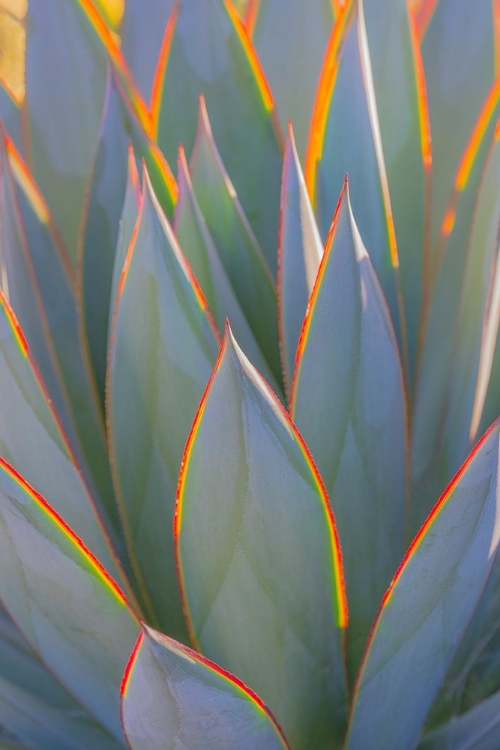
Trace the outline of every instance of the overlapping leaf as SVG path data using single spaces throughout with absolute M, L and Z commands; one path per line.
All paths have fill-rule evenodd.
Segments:
M 293 131 L 290 126 L 286 147 L 282 181 L 280 213 L 280 226 L 278 246 L 278 290 L 280 337 L 282 362 L 287 389 L 290 388 L 294 368 L 295 354 L 307 305 L 316 277 L 323 252 L 323 247 L 309 198 L 295 143 Z
M 26 113 L 29 126 L 30 150 L 34 175 L 46 198 L 67 246 L 69 255 L 75 266 L 80 213 L 97 141 L 106 84 L 106 61 L 104 52 L 84 28 L 74 3 L 66 0 L 48 0 L 44 3 L 29 2 L 27 18 L 26 66 Z
M 170 226 L 164 216 L 152 191 L 149 180 L 146 176 L 138 229 L 130 246 L 118 293 L 111 335 L 107 403 L 110 449 L 114 467 L 114 477 L 129 554 L 151 616 L 168 632 L 180 639 L 187 637 L 181 604 L 174 557 L 172 529 L 176 484 L 185 441 L 217 353 L 217 335 L 208 313 L 206 304 Z
M 480 0 L 471 4 L 468 0 L 440 0 L 433 5 L 430 17 L 426 19 L 425 35 L 422 41 L 422 52 L 426 76 L 433 150 L 432 191 L 432 236 L 433 260 L 435 261 L 440 232 L 457 167 L 482 104 L 493 82 L 495 71 L 493 4 L 490 0 Z M 467 103 L 464 107 L 465 95 Z
M 306 3 L 301 0 L 252 0 L 247 4 L 246 25 L 273 92 L 277 111 L 284 131 L 290 120 L 293 124 L 299 155 L 304 158 L 309 132 L 310 122 L 317 82 L 333 23 L 334 14 L 332 0 L 310 0 Z
M 329 229 L 344 177 L 348 174 L 351 186 L 351 199 L 361 235 L 366 246 L 386 297 L 402 348 L 404 360 L 406 356 L 406 337 L 398 273 L 399 262 L 382 145 L 362 4 L 355 0 L 348 0 L 336 21 L 328 46 L 318 87 L 306 162 L 306 180 L 317 213 L 320 230 L 324 238 Z
M 139 637 L 127 669 L 122 686 L 122 711 L 124 730 L 132 750 L 170 747 L 181 744 L 187 748 L 203 747 L 207 750 L 222 750 L 229 747 L 237 747 L 242 750 L 276 750 L 289 747 L 274 719 L 260 699 L 238 680 L 199 654 L 145 626 Z
M 490 572 L 500 539 L 498 477 L 500 425 L 497 421 L 481 440 L 435 507 L 416 537 L 384 598 L 369 641 L 354 693 L 352 711 L 346 747 L 350 750 L 368 747 L 388 750 L 416 746 L 427 713 L 442 682 L 465 629 L 472 616 Z
M 447 211 L 449 218 L 439 271 L 432 297 L 426 325 L 417 384 L 412 432 L 412 501 L 411 506 L 412 528 L 416 530 L 432 506 L 433 498 L 441 492 L 467 454 L 467 445 L 463 448 L 462 453 L 451 460 L 443 452 L 443 430 L 449 405 L 449 382 L 457 377 L 455 356 L 460 342 L 459 318 L 466 275 L 472 268 L 467 259 L 472 250 L 471 226 L 473 221 L 477 196 L 500 110 L 500 84 L 492 87 L 470 138 L 475 148 L 465 152 L 457 173 L 455 196 Z M 476 315 L 472 335 L 479 343 L 482 333 L 481 324 Z M 467 442 L 469 437 L 471 414 L 467 422 L 459 428 Z M 477 270 L 487 275 L 490 268 Z M 469 374 L 472 362 L 465 365 Z M 481 254 L 485 251 L 481 247 L 477 252 Z M 476 372 L 472 376 L 475 386 Z M 472 286 L 472 298 L 476 297 Z
M 90 746 L 96 746 L 105 750 L 115 750 L 122 745 L 115 740 L 83 710 L 81 706 L 64 690 L 37 657 L 5 611 L 0 608 L 0 724 L 3 729 L 32 747 L 48 750 L 85 750 Z
M 2 570 L 9 570 L 9 576 L 0 577 L 0 598 L 34 650 L 50 668 L 53 674 L 110 733 L 120 741 L 122 736 L 119 718 L 119 687 L 122 674 L 138 633 L 138 623 L 122 593 L 97 561 L 86 549 L 66 524 L 52 509 L 18 474 L 2 461 L 0 468 L 0 561 Z
M 193 637 L 207 655 L 245 681 L 271 708 L 293 748 L 328 747 L 343 734 L 345 693 L 341 633 L 348 622 L 340 550 L 333 518 L 322 483 L 302 440 L 271 391 L 241 351 L 228 330 L 209 386 L 202 400 L 186 449 L 179 482 L 175 532 L 186 610 Z
M 364 0 L 367 34 L 373 73 L 374 88 L 380 124 L 380 130 L 399 252 L 401 287 L 405 307 L 410 373 L 414 371 L 417 349 L 424 283 L 428 287 L 430 273 L 427 222 L 430 205 L 430 183 L 432 160 L 425 82 L 421 56 L 415 26 L 406 0 Z
M 276 248 L 281 155 L 273 112 L 273 98 L 243 24 L 230 0 L 181 0 L 174 8 L 166 30 L 156 76 L 152 105 L 158 141 L 168 161 L 174 161 L 180 144 L 190 153 L 195 138 L 199 95 L 204 94 L 212 120 L 215 138 L 246 213 L 272 271 L 276 273 Z M 231 102 L 231 117 L 227 116 L 226 102 Z
M 2 136 L 1 152 L 1 190 L 0 209 L 2 216 L 0 237 L 3 266 L 2 288 L 15 310 L 48 390 L 70 440 L 72 448 L 83 468 L 89 482 L 95 487 L 107 518 L 116 521 L 114 499 L 109 471 L 102 415 L 85 366 L 79 344 L 74 273 L 43 197 L 11 141 Z
M 292 417 L 304 436 L 325 482 L 337 520 L 343 551 L 350 619 L 347 636 L 349 674 L 354 677 L 370 627 L 381 597 L 391 579 L 404 552 L 407 448 L 405 399 L 399 353 L 384 298 L 354 220 L 345 185 L 317 278 L 299 342 L 291 401 Z
M 178 164 L 178 181 L 179 193 L 174 220 L 174 229 L 181 245 L 185 250 L 186 256 L 203 290 L 220 332 L 222 332 L 227 318 L 230 322 L 233 330 L 252 360 L 270 383 L 274 386 L 274 379 L 242 310 L 201 211 L 193 188 L 184 152 L 181 148 Z M 234 269 L 237 264 L 237 258 L 231 265 Z
M 204 99 L 200 98 L 198 130 L 190 164 L 193 189 L 227 275 L 243 312 L 276 381 L 281 383 L 281 366 L 279 354 L 276 289 L 259 245 L 244 213 L 235 190 L 222 162 L 213 137 Z
M 0 454 L 25 476 L 27 480 L 45 494 L 51 497 L 55 510 L 63 516 L 84 542 L 99 558 L 109 571 L 118 578 L 120 574 L 106 534 L 88 490 L 75 464 L 73 455 L 48 398 L 33 362 L 23 334 L 5 297 L 0 292 L 0 387 L 2 394 L 2 407 L 0 411 Z
M 419 750 L 494 750 L 500 743 L 500 693 L 496 693 L 466 713 L 451 720 L 446 724 L 427 735 L 419 746 Z

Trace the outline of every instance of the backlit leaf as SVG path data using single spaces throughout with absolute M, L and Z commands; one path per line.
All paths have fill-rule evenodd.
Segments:
M 466 627 L 474 612 L 489 574 L 500 541 L 498 475 L 500 426 L 497 422 L 478 444 L 436 505 L 410 547 L 384 598 L 369 641 L 355 689 L 346 748 L 350 750 L 366 748 L 393 750 L 416 745 L 427 713 L 446 674 Z M 372 710 L 376 701 L 377 711 Z
M 274 114 L 273 98 L 245 28 L 230 0 L 181 0 L 175 6 L 166 29 L 154 85 L 152 108 L 158 142 L 167 159 L 174 162 L 180 144 L 189 153 L 193 146 L 197 127 L 199 95 L 204 94 L 211 117 L 215 139 L 250 223 L 262 247 L 271 270 L 276 274 L 276 251 L 281 155 Z M 231 116 L 227 117 L 227 102 L 231 102 Z
M 354 678 L 378 604 L 404 553 L 407 451 L 406 408 L 401 365 L 394 333 L 382 293 L 356 225 L 345 185 L 312 294 L 299 342 L 291 401 L 292 418 L 304 436 L 324 480 L 336 516 L 343 553 L 350 617 L 346 640 L 350 676 Z
M 240 750 L 276 750 L 289 747 L 274 719 L 260 699 L 238 680 L 199 654 L 145 626 L 137 642 L 127 668 L 122 686 L 122 711 L 124 730 L 132 750 L 141 750 L 146 747 L 153 750 L 182 745 L 187 748 L 203 747 L 207 750 L 225 750 L 230 747 L 236 747 Z
M 282 361 L 287 389 L 291 387 L 296 350 L 309 297 L 312 290 L 323 253 L 323 247 L 310 201 L 296 147 L 292 128 L 290 126 L 285 154 L 282 183 L 280 214 L 280 226 L 278 246 L 278 290 L 280 337 Z
M 174 557 L 172 528 L 176 486 L 183 450 L 190 426 L 217 354 L 218 342 L 203 296 L 152 190 L 149 179 L 145 177 L 144 193 L 137 232 L 130 245 L 120 283 L 111 333 L 107 388 L 107 407 L 110 450 L 113 462 L 115 483 L 129 553 L 139 586 L 151 615 L 168 632 L 183 640 L 187 638 Z
M 228 328 L 219 358 L 193 424 L 180 474 L 175 529 L 178 559 L 187 616 L 194 642 L 211 658 L 256 690 L 276 717 L 293 748 L 327 748 L 343 734 L 345 690 L 341 636 L 348 620 L 341 557 L 333 516 L 322 483 L 303 442 L 280 403 L 238 347 Z
M 387 300 L 402 349 L 403 362 L 406 358 L 406 338 L 398 275 L 399 262 L 382 145 L 362 4 L 355 0 L 348 1 L 336 20 L 330 39 L 318 87 L 306 162 L 306 180 L 317 214 L 320 231 L 325 238 L 331 223 L 339 193 L 347 172 L 351 188 L 351 201 L 363 242 L 367 248 Z
M 23 479 L 2 460 L 0 468 L 0 562 L 2 570 L 9 569 L 9 576 L 0 577 L 0 598 L 32 647 L 57 678 L 98 721 L 120 741 L 122 736 L 119 718 L 119 687 L 122 674 L 139 629 L 138 623 L 121 591 L 60 517 Z

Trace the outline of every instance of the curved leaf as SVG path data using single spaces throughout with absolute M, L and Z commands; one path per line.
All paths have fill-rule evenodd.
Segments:
M 480 441 L 436 505 L 410 547 L 384 598 L 370 638 L 354 692 L 350 725 L 346 747 L 352 750 L 369 746 L 374 749 L 393 750 L 416 745 L 427 713 L 444 678 L 467 625 L 473 614 L 491 569 L 500 539 L 498 476 L 500 423 L 496 422 Z M 371 710 L 375 700 L 378 711 Z
M 111 334 L 107 387 L 107 407 L 110 450 L 114 467 L 114 477 L 130 559 L 147 605 L 162 627 L 180 639 L 187 639 L 174 558 L 172 529 L 176 484 L 184 446 L 191 424 L 217 354 L 218 342 L 204 299 L 171 229 L 161 210 L 145 172 L 144 193 L 137 230 L 130 245 L 120 283 Z
M 88 547 L 96 554 L 108 570 L 122 582 L 123 577 L 91 496 L 76 466 L 73 455 L 34 364 L 22 331 L 8 303 L 0 291 L 0 390 L 2 394 L 2 407 L 0 411 L 0 454 L 42 492 L 51 497 L 55 510 L 62 515 Z
M 404 317 L 399 287 L 399 262 L 382 145 L 362 4 L 356 0 L 348 0 L 336 21 L 329 43 L 317 92 L 306 162 L 306 180 L 318 217 L 318 223 L 322 236 L 326 236 L 346 173 L 349 177 L 352 203 L 361 235 L 369 253 L 388 303 L 401 346 L 404 362 L 406 358 L 406 341 Z
M 56 512 L 2 459 L 0 463 L 0 563 L 3 571 L 9 569 L 9 576 L 0 576 L 0 598 L 32 647 L 57 678 L 94 717 L 119 741 L 122 737 L 119 716 L 119 688 L 121 676 L 139 629 L 138 623 L 123 594 L 106 572 Z
M 200 98 L 198 130 L 190 164 L 190 169 L 194 193 L 213 239 L 222 263 L 246 318 L 277 382 L 281 382 L 281 369 L 277 321 L 277 305 L 275 285 L 259 245 L 243 211 L 237 195 L 218 152 L 213 136 L 204 99 Z
M 181 148 L 178 163 L 178 174 L 179 194 L 175 212 L 174 223 L 175 232 L 182 247 L 185 248 L 186 256 L 207 299 L 209 307 L 213 312 L 219 331 L 223 331 L 226 320 L 228 318 L 236 335 L 240 339 L 248 352 L 251 359 L 274 387 L 274 379 L 242 310 L 218 253 L 195 195 L 183 149 Z
M 333 517 L 323 486 L 303 441 L 272 392 L 240 350 L 228 329 L 212 378 L 199 407 L 186 448 L 179 479 L 175 526 L 176 548 L 186 612 L 193 640 L 220 665 L 236 674 L 261 696 L 279 721 L 293 748 L 328 747 L 343 733 L 345 691 L 341 636 L 347 621 L 347 606 L 343 587 L 341 555 Z
M 358 231 L 351 209 L 346 185 L 343 191 L 308 308 L 298 348 L 291 400 L 291 414 L 311 450 L 332 501 L 342 543 L 350 619 L 346 638 L 350 677 L 355 676 L 370 627 L 381 597 L 390 581 L 404 552 L 407 451 L 406 408 L 401 366 L 395 337 L 383 295 Z
M 45 201 L 22 159 L 9 139 L 0 133 L 1 188 L 0 208 L 2 215 L 0 239 L 4 270 L 1 286 L 18 316 L 32 352 L 80 465 L 99 499 L 106 519 L 117 519 L 109 469 L 102 413 L 86 369 L 79 341 L 75 289 L 75 276 Z
M 323 253 L 323 247 L 308 194 L 295 143 L 293 130 L 290 125 L 285 154 L 282 181 L 280 211 L 280 227 L 278 243 L 278 306 L 282 363 L 288 391 L 291 385 L 297 346 L 310 294 L 312 290 Z
M 276 249 L 281 153 L 273 112 L 274 102 L 259 62 L 242 22 L 230 0 L 180 0 L 175 6 L 166 30 L 154 85 L 152 111 L 159 145 L 168 160 L 175 160 L 178 148 L 181 143 L 189 154 L 195 140 L 199 95 L 204 94 L 210 112 L 216 141 L 220 146 L 222 158 L 235 185 L 243 206 L 272 271 L 276 273 Z M 227 116 L 226 102 L 231 102 L 231 117 Z
M 127 668 L 122 685 L 122 713 L 124 730 L 131 748 L 137 750 L 147 747 L 152 750 L 181 745 L 187 748 L 203 747 L 207 750 L 224 750 L 232 746 L 242 750 L 276 750 L 289 747 L 279 727 L 261 700 L 241 682 L 199 654 L 171 639 L 145 626 L 140 634 Z
M 332 0 L 310 0 L 306 3 L 301 0 L 250 0 L 246 17 L 246 25 L 275 97 L 275 103 L 283 130 L 292 121 L 299 153 L 301 158 L 305 155 L 316 86 L 334 19 Z
M 495 750 L 500 744 L 500 691 L 464 714 L 453 718 L 446 724 L 429 733 L 419 745 L 419 750 Z

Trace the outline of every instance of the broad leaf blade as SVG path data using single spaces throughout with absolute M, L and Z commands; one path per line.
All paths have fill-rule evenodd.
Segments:
M 324 238 L 329 229 L 345 175 L 349 176 L 352 203 L 360 231 L 387 300 L 400 343 L 404 362 L 406 358 L 406 341 L 404 317 L 400 296 L 398 271 L 399 261 L 376 103 L 362 5 L 356 0 L 349 0 L 336 20 L 329 43 L 318 87 L 306 162 L 306 179 L 316 212 L 321 233 Z
M 187 638 L 174 557 L 172 526 L 178 473 L 189 429 L 217 354 L 218 341 L 203 297 L 173 233 L 154 196 L 149 179 L 145 177 L 144 193 L 137 232 L 132 239 L 120 283 L 111 334 L 107 392 L 107 407 L 110 450 L 113 462 L 115 483 L 129 553 L 138 583 L 151 614 L 163 628 L 182 641 Z
M 120 741 L 122 736 L 119 718 L 119 687 L 122 673 L 138 632 L 138 623 L 121 591 L 97 561 L 86 549 L 71 530 L 40 495 L 35 492 L 3 459 L 0 468 L 0 559 L 2 570 L 9 569 L 9 576 L 0 577 L 0 598 L 32 647 L 40 656 L 57 678 L 94 717 Z
M 259 245 L 240 203 L 235 189 L 225 169 L 214 140 L 204 99 L 200 98 L 198 130 L 190 164 L 191 177 L 195 195 L 217 249 L 218 254 L 244 314 L 277 382 L 281 382 L 281 366 L 279 352 L 276 288 Z
M 242 310 L 213 240 L 196 198 L 183 149 L 181 149 L 178 164 L 178 180 L 179 194 L 174 217 L 174 229 L 181 245 L 185 250 L 186 256 L 207 299 L 209 307 L 213 312 L 219 331 L 223 332 L 226 320 L 228 319 L 236 335 L 255 364 L 274 388 L 274 379 Z
M 345 691 L 341 636 L 347 621 L 347 606 L 343 587 L 341 555 L 333 518 L 323 486 L 302 440 L 273 393 L 239 349 L 228 328 L 213 376 L 201 403 L 186 449 L 179 482 L 175 532 L 183 593 L 192 636 L 205 653 L 257 691 L 275 715 L 293 747 L 329 747 L 343 732 Z
M 93 553 L 97 555 L 108 570 L 122 582 L 123 577 L 92 498 L 76 466 L 74 458 L 32 359 L 23 333 L 8 303 L 0 292 L 0 389 L 2 393 L 2 407 L 0 411 L 0 452 L 27 480 L 45 494 L 51 497 L 55 510 L 63 516 Z
M 307 143 L 316 87 L 333 22 L 334 14 L 331 0 L 310 0 L 306 3 L 301 0 L 251 0 L 247 11 L 246 24 L 274 95 L 276 108 L 284 132 L 288 122 L 292 121 L 300 157 L 304 157 Z
M 369 641 L 354 693 L 350 725 L 346 747 L 351 750 L 368 746 L 388 750 L 414 746 L 417 742 L 427 713 L 446 674 L 466 627 L 474 612 L 491 569 L 500 538 L 498 476 L 500 426 L 497 421 L 482 439 L 438 502 L 412 544 L 384 598 Z M 371 710 L 375 700 L 378 711 Z
M 180 744 L 187 748 L 203 747 L 207 750 L 222 750 L 233 746 L 243 750 L 276 750 L 289 747 L 274 719 L 260 699 L 238 680 L 199 654 L 145 626 L 137 642 L 127 668 L 122 685 L 122 713 L 124 730 L 132 750 L 140 750 L 145 747 L 158 750 Z
M 323 253 L 323 247 L 308 194 L 295 143 L 293 131 L 290 125 L 285 154 L 282 180 L 280 214 L 280 227 L 278 245 L 278 300 L 281 353 L 286 385 L 289 391 L 293 374 L 295 355 L 308 302 Z
M 346 185 L 343 191 L 305 318 L 298 349 L 291 399 L 291 415 L 305 438 L 324 480 L 336 516 L 343 553 L 350 618 L 346 639 L 350 677 L 354 678 L 378 604 L 404 553 L 407 452 L 406 407 L 399 352 L 383 295 L 354 221 Z
M 175 6 L 167 28 L 157 70 L 152 105 L 158 142 L 167 159 L 174 162 L 180 144 L 190 153 L 195 140 L 199 95 L 204 95 L 211 115 L 215 138 L 220 147 L 222 157 L 272 271 L 276 274 L 276 250 L 281 154 L 273 113 L 273 99 L 246 31 L 230 0 L 183 0 Z M 227 116 L 226 104 L 231 101 L 231 117 Z

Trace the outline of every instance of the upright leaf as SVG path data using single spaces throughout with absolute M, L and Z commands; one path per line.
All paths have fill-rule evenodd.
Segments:
M 9 570 L 9 576 L 0 576 L 0 598 L 34 650 L 50 668 L 53 674 L 100 723 L 120 741 L 122 736 L 119 718 L 119 688 L 121 676 L 138 633 L 138 624 L 123 594 L 99 563 L 88 551 L 58 514 L 3 459 L 0 464 L 0 562 L 2 570 Z
M 319 228 L 324 238 L 328 231 L 345 175 L 349 176 L 352 204 L 363 240 L 368 250 L 388 303 L 401 346 L 404 362 L 406 358 L 406 337 L 403 311 L 399 287 L 399 261 L 376 103 L 362 4 L 357 0 L 348 0 L 336 20 L 326 54 L 318 87 L 306 162 L 306 180 L 318 217 Z
M 190 164 L 193 189 L 225 270 L 244 314 L 277 382 L 281 382 L 281 366 L 279 354 L 276 289 L 260 247 L 250 226 L 231 181 L 226 171 L 214 140 L 204 100 L 200 98 L 198 130 Z
M 401 288 L 405 306 L 410 372 L 413 376 L 417 353 L 418 339 L 424 289 L 426 294 L 430 275 L 427 223 L 431 197 L 430 188 L 432 157 L 425 78 L 417 33 L 407 0 L 364 0 L 367 34 L 373 73 L 374 89 L 380 124 L 380 130 L 399 252 Z
M 190 153 L 195 139 L 199 95 L 204 94 L 211 115 L 215 138 L 242 203 L 272 271 L 276 274 L 276 250 L 281 158 L 279 139 L 275 123 L 273 98 L 246 30 L 230 0 L 180 0 L 175 6 L 166 29 L 155 79 L 152 106 L 158 142 L 167 159 L 174 162 L 180 144 Z M 231 117 L 227 116 L 226 102 L 231 102 Z
M 432 191 L 432 235 L 433 261 L 437 260 L 436 254 L 441 228 L 457 167 L 482 104 L 493 82 L 495 72 L 494 61 L 494 29 L 491 0 L 479 0 L 471 4 L 468 0 L 438 0 L 431 15 L 426 21 L 425 35 L 422 41 L 422 53 L 426 77 L 433 150 Z M 467 97 L 467 106 L 464 108 L 464 91 Z
M 199 654 L 169 638 L 145 626 L 140 634 L 126 670 L 122 686 L 122 715 L 125 734 L 132 749 L 173 747 L 180 744 L 187 748 L 203 747 L 209 750 L 222 750 L 229 747 L 237 747 L 242 750 L 276 750 L 289 747 L 279 727 L 261 700 L 241 682 Z
M 466 627 L 472 616 L 490 571 L 500 541 L 498 475 L 500 426 L 497 421 L 481 440 L 432 511 L 410 547 L 384 598 L 372 631 L 354 692 L 346 749 L 367 748 L 392 750 L 416 746 L 427 713 L 443 680 Z M 371 710 L 376 701 L 377 711 Z
M 89 492 L 76 466 L 71 450 L 36 369 L 23 333 L 7 301 L 0 291 L 0 390 L 2 394 L 2 407 L 0 411 L 0 454 L 25 476 L 27 480 L 45 494 L 51 497 L 55 510 L 63 516 L 83 541 L 117 579 L 122 580 L 110 543 Z
M 479 188 L 500 111 L 500 78 L 487 96 L 470 138 L 474 148 L 465 151 L 457 173 L 454 196 L 448 207 L 446 224 L 443 228 L 443 246 L 441 250 L 439 271 L 432 294 L 424 334 L 415 398 L 414 417 L 412 427 L 412 482 L 411 523 L 413 531 L 417 530 L 432 506 L 433 498 L 441 493 L 467 453 L 467 448 L 453 465 L 443 459 L 442 445 L 444 424 L 449 403 L 449 382 L 457 374 L 454 370 L 455 347 L 458 342 L 458 322 L 470 243 L 470 235 Z M 463 428 L 468 436 L 470 423 Z
M 126 0 L 124 15 L 120 26 L 121 48 L 136 82 L 146 102 L 150 100 L 152 91 L 152 86 L 166 26 L 175 5 L 175 0 L 149 0 L 146 9 L 143 0 Z
M 86 185 L 96 147 L 106 84 L 106 62 L 104 51 L 86 31 L 73 2 L 65 0 L 48 0 L 43 3 L 30 1 L 27 16 L 26 71 L 26 114 L 29 126 L 30 150 L 34 175 L 46 198 L 67 246 L 72 263 L 76 267 L 77 236 Z
M 141 592 L 152 617 L 168 632 L 183 640 L 187 638 L 174 557 L 172 527 L 177 479 L 185 441 L 217 353 L 217 339 L 204 298 L 152 190 L 149 180 L 145 175 L 144 193 L 137 232 L 130 245 L 120 283 L 112 326 L 107 383 L 107 406 L 110 452 L 113 460 L 115 485 L 129 554 Z
M 347 642 L 349 674 L 354 678 L 379 601 L 391 579 L 404 552 L 407 449 L 406 408 L 400 360 L 394 333 L 382 292 L 361 239 L 350 207 L 348 189 L 345 185 L 320 267 L 299 342 L 291 401 L 291 414 L 311 450 L 332 501 L 342 546 L 350 614 Z
M 179 480 L 175 527 L 178 560 L 186 611 L 193 639 L 209 657 L 243 679 L 270 707 L 294 748 L 327 748 L 343 734 L 345 691 L 341 637 L 348 620 L 341 557 L 334 519 L 323 486 L 303 441 L 273 393 L 240 350 L 228 329 L 212 378 L 202 400 L 187 444 Z
M 301 0 L 249 0 L 246 18 L 246 25 L 275 97 L 276 109 L 284 131 L 288 122 L 292 121 L 300 158 L 305 155 L 316 86 L 333 23 L 334 14 L 332 0 L 310 0 L 306 3 Z
M 0 208 L 2 215 L 0 238 L 4 270 L 1 286 L 18 316 L 37 364 L 69 438 L 73 450 L 85 472 L 86 477 L 96 492 L 106 517 L 117 524 L 117 519 L 108 461 L 102 414 L 80 349 L 75 291 L 75 277 L 70 261 L 54 225 L 48 207 L 27 168 L 10 140 L 0 133 L 1 189 Z
M 87 193 L 80 223 L 82 229 L 78 247 L 79 273 L 78 279 L 81 310 L 81 324 L 82 336 L 88 348 L 90 364 L 103 403 L 105 378 L 109 311 L 114 258 L 118 239 L 119 223 L 124 201 L 127 175 L 127 152 L 129 137 L 125 129 L 122 116 L 122 104 L 113 78 L 108 70 L 106 94 L 98 143 L 87 188 Z
M 178 180 L 179 194 L 174 217 L 174 229 L 179 241 L 207 299 L 209 307 L 213 312 L 219 331 L 223 331 L 227 318 L 238 337 L 248 352 L 251 359 L 270 383 L 274 386 L 274 379 L 243 312 L 233 287 L 229 279 L 195 195 L 183 148 L 181 148 L 178 163 Z M 233 279 L 238 277 L 233 273 Z
M 286 148 L 282 180 L 280 214 L 280 227 L 278 245 L 278 297 L 280 340 L 283 369 L 288 390 L 291 385 L 296 351 L 304 316 L 323 253 L 323 247 L 310 201 L 295 143 L 293 130 L 290 125 Z

